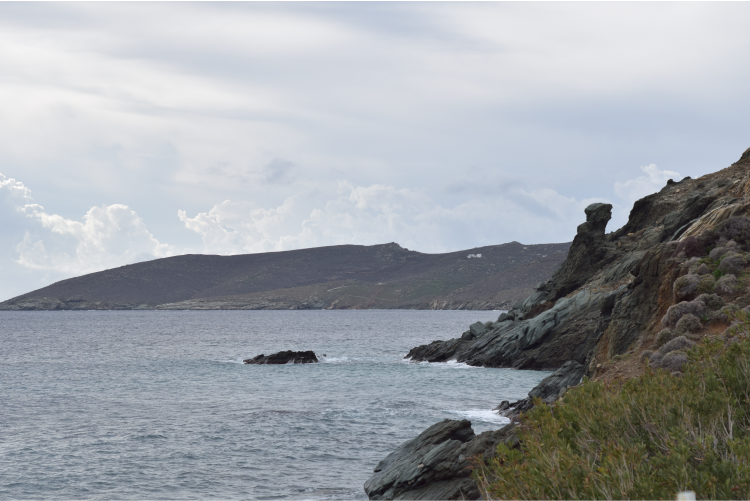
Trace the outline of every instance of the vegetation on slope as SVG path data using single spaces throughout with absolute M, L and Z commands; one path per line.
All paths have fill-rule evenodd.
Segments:
M 681 373 L 647 369 L 643 376 L 623 381 L 606 383 L 587 380 L 570 390 L 551 407 L 540 402 L 523 417 L 518 429 L 519 443 L 499 445 L 496 457 L 487 462 L 480 462 L 474 474 L 487 499 L 673 499 L 678 491 L 693 490 L 699 498 L 726 499 L 750 499 L 750 315 L 739 310 L 732 326 L 721 335 L 709 339 L 687 352 L 688 360 Z

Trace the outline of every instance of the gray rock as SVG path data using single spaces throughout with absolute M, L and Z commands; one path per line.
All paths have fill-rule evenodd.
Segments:
M 486 325 L 483 323 L 478 321 L 472 324 L 471 323 L 469 330 L 471 334 L 475 337 L 481 337 L 482 334 L 487 330 L 488 330 Z
M 576 385 L 580 382 L 584 372 L 584 367 L 580 363 L 573 361 L 568 361 L 559 369 L 549 376 L 544 379 L 533 389 L 527 394 L 532 398 L 537 397 L 543 400 L 551 396 L 558 396 L 562 389 Z
M 283 351 L 267 356 L 261 354 L 251 359 L 247 359 L 242 362 L 245 364 L 256 364 L 260 365 L 269 364 L 298 364 L 315 363 L 320 362 L 313 351 L 302 351 L 298 352 L 292 351 Z
M 487 459 L 494 456 L 497 445 L 502 441 L 517 444 L 513 424 L 498 430 L 475 435 L 468 420 L 445 420 L 429 427 L 417 437 L 404 443 L 379 463 L 374 470 L 374 474 L 365 482 L 364 489 L 370 499 L 377 500 L 406 499 L 419 499 L 428 500 L 481 499 L 480 493 L 475 482 L 470 476 L 470 457 L 481 456 Z
M 503 313 L 498 317 L 497 322 L 499 323 L 510 320 L 511 321 L 515 319 L 515 317 L 513 316 L 508 312 L 504 313 Z

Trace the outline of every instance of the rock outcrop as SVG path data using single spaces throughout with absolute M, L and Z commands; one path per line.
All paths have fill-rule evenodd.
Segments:
M 494 456 L 497 444 L 501 442 L 517 443 L 513 424 L 496 431 L 490 431 L 475 435 L 469 420 L 445 420 L 431 426 L 414 439 L 407 441 L 390 454 L 377 465 L 371 478 L 365 483 L 364 488 L 370 499 L 450 500 L 471 499 L 480 499 L 480 493 L 475 482 L 470 476 L 471 457 L 479 456 L 488 459 Z
M 550 404 L 562 397 L 566 390 L 571 387 L 579 384 L 585 371 L 585 367 L 574 361 L 568 361 L 559 369 L 549 376 L 544 379 L 533 389 L 529 392 L 528 397 L 512 403 L 508 401 L 504 401 L 495 409 L 501 415 L 512 419 L 516 418 L 519 414 L 531 409 L 534 405 L 534 398 L 540 398 L 544 403 Z
M 594 358 L 600 361 L 627 353 L 640 341 L 653 338 L 660 329 L 659 321 L 673 301 L 673 282 L 686 272 L 681 263 L 707 250 L 704 242 L 696 237 L 730 219 L 750 215 L 750 157 L 743 156 L 741 160 L 724 170 L 696 179 L 686 178 L 679 182 L 669 181 L 661 191 L 635 202 L 626 226 L 612 233 L 604 233 L 611 216 L 611 204 L 592 204 L 585 209 L 586 221 L 579 226 L 566 260 L 547 282 L 539 285 L 525 301 L 514 304 L 511 310 L 478 334 L 474 328 L 458 338 L 415 347 L 407 356 L 413 361 L 440 362 L 454 360 L 476 366 L 554 370 L 571 360 L 586 366 L 587 373 Z M 748 257 L 729 248 L 720 258 L 725 262 L 717 271 L 725 275 L 717 290 L 728 292 L 742 286 L 732 277 L 747 265 Z M 706 266 L 701 269 L 695 264 L 695 277 L 685 280 L 677 294 L 688 298 L 713 289 L 716 285 Z
M 736 164 L 698 179 L 669 180 L 663 189 L 636 202 L 626 225 L 611 234 L 604 233 L 612 212 L 609 204 L 592 204 L 586 208 L 586 222 L 580 225 L 565 262 L 547 282 L 540 284 L 526 300 L 516 303 L 495 322 L 473 324 L 459 337 L 413 348 L 407 356 L 413 361 L 441 362 L 454 360 L 476 366 L 527 369 L 558 369 L 529 393 L 529 397 L 514 403 L 502 402 L 496 410 L 511 419 L 533 407 L 533 396 L 551 405 L 571 386 L 577 384 L 583 376 L 605 379 L 635 377 L 647 366 L 679 373 L 687 359 L 686 351 L 702 338 L 722 335 L 729 344 L 739 335 L 731 316 L 741 309 L 750 310 L 750 148 Z M 408 498 L 410 490 L 377 490 L 378 499 Z M 447 485 L 448 477 L 444 475 L 434 484 Z M 422 482 L 420 490 L 430 489 L 430 484 Z
M 320 362 L 313 351 L 301 351 L 297 352 L 293 351 L 282 351 L 280 352 L 266 356 L 262 354 L 250 359 L 243 360 L 243 364 L 296 364 L 315 363 Z

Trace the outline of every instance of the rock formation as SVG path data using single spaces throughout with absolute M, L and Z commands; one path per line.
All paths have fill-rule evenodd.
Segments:
M 605 227 L 611 216 L 611 205 L 593 204 L 586 208 L 586 222 L 580 225 L 566 260 L 547 282 L 539 285 L 534 293 L 500 317 L 479 335 L 467 335 L 447 341 L 438 341 L 412 349 L 407 356 L 414 361 L 440 362 L 454 359 L 475 366 L 533 369 L 557 369 L 570 359 L 588 367 L 595 356 L 608 358 L 628 352 L 638 340 L 652 335 L 672 299 L 672 285 L 683 273 L 675 255 L 680 254 L 683 259 L 701 252 L 705 245 L 695 238 L 726 220 L 750 215 L 750 156 L 746 155 L 731 167 L 695 180 L 686 178 L 679 182 L 669 181 L 661 191 L 635 202 L 626 226 L 612 233 L 605 234 Z M 726 276 L 718 286 L 720 292 L 740 287 L 734 276 L 747 265 L 747 259 L 738 253 L 727 251 L 718 270 Z M 687 289 L 679 289 L 679 294 L 696 294 L 717 287 L 705 268 L 699 276 L 697 266 L 695 277 L 684 281 Z
M 298 364 L 315 363 L 320 362 L 313 351 L 282 351 L 280 352 L 266 356 L 262 354 L 250 359 L 243 360 L 243 364 Z
M 445 420 L 431 426 L 414 439 L 404 443 L 377 465 L 372 476 L 365 484 L 364 488 L 370 499 L 404 499 L 447 500 L 480 499 L 480 493 L 476 484 L 470 476 L 471 457 L 481 457 L 486 460 L 494 456 L 497 445 L 502 442 L 515 446 L 518 442 L 515 432 L 515 424 L 511 423 L 498 430 L 475 435 L 469 420 Z M 530 392 L 528 397 L 512 404 L 505 401 L 496 409 L 503 415 L 512 419 L 533 406 L 533 398 L 537 397 L 550 404 L 557 400 L 571 386 L 575 386 L 580 382 L 584 368 L 580 364 L 571 361 L 543 380 Z
M 470 458 L 480 456 L 488 459 L 494 455 L 497 444 L 503 441 L 515 441 L 512 424 L 496 431 L 488 431 L 476 436 L 469 420 L 444 420 L 428 428 L 414 439 L 406 442 L 380 462 L 375 468 L 373 476 L 365 483 L 364 488 L 370 499 L 450 500 L 457 499 L 478 499 L 480 495 L 477 485 L 470 476 Z
M 750 148 L 733 166 L 697 179 L 669 180 L 662 190 L 635 202 L 626 225 L 613 233 L 604 233 L 612 212 L 609 204 L 593 204 L 586 208 L 586 222 L 580 225 L 565 262 L 546 283 L 540 284 L 532 294 L 493 322 L 473 324 L 462 336 L 413 348 L 407 356 L 413 361 L 441 362 L 455 360 L 475 366 L 557 370 L 524 399 L 514 403 L 502 402 L 497 410 L 511 418 L 531 408 L 533 396 L 551 405 L 584 376 L 604 380 L 637 376 L 648 366 L 679 373 L 687 358 L 685 351 L 705 337 L 721 335 L 730 343 L 738 334 L 731 317 L 740 309 L 750 309 Z M 378 499 L 409 498 L 401 482 L 400 489 L 377 491 Z M 454 491 L 445 491 L 434 496 L 449 499 Z M 440 478 L 441 485 L 448 485 L 447 473 Z M 419 488 L 430 489 L 428 483 Z

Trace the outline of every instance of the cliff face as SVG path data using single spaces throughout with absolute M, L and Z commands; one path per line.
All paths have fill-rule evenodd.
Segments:
M 684 351 L 704 338 L 723 335 L 728 343 L 732 342 L 731 316 L 740 309 L 750 312 L 750 148 L 735 164 L 721 171 L 696 179 L 670 180 L 662 190 L 635 203 L 626 226 L 606 235 L 605 227 L 611 216 L 611 205 L 595 203 L 586 208 L 586 222 L 580 225 L 566 260 L 548 281 L 494 322 L 472 324 L 461 337 L 416 347 L 406 356 L 415 361 L 441 362 L 454 359 L 474 366 L 558 369 L 529 393 L 529 397 L 514 403 L 502 402 L 496 410 L 512 420 L 533 406 L 532 396 L 541 398 L 544 404 L 552 404 L 584 375 L 601 380 L 635 377 L 642 373 L 646 359 L 651 367 L 679 373 L 687 359 Z M 424 492 L 438 499 L 481 499 L 478 490 L 473 490 L 464 472 L 458 473 L 448 467 L 459 447 L 469 449 L 477 438 L 437 441 L 432 438 L 440 429 L 467 428 L 459 421 L 449 421 L 435 424 L 414 440 L 405 443 L 381 463 L 364 487 L 371 499 L 425 499 Z M 517 448 L 514 424 L 492 434 L 493 443 L 502 441 Z M 477 455 L 491 457 L 495 449 L 487 449 Z
M 593 204 L 586 208 L 586 221 L 580 225 L 566 260 L 548 281 L 538 287 L 527 299 L 499 317 L 497 322 L 489 323 L 479 332 L 467 331 L 462 337 L 415 347 L 408 355 L 413 361 L 445 361 L 453 359 L 476 366 L 528 369 L 556 369 L 571 360 L 584 365 L 589 374 L 594 374 L 596 365 L 654 342 L 656 334 L 662 329 L 661 319 L 675 300 L 673 284 L 678 277 L 687 273 L 683 265 L 687 258 L 684 251 L 676 252 L 681 242 L 698 241 L 720 226 L 750 215 L 750 148 L 738 162 L 723 170 L 697 179 L 670 180 L 663 189 L 634 203 L 627 225 L 607 235 L 604 230 L 611 216 L 611 205 Z M 708 244 L 717 245 L 716 238 Z

